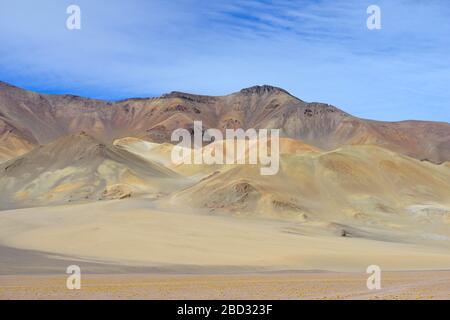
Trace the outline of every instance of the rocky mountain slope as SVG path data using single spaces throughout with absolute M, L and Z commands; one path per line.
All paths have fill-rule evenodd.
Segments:
M 63 137 L 42 147 L 38 147 L 26 154 L 6 162 L 0 164 L 0 209 L 59 204 L 66 204 L 72 202 L 105 200 L 110 199 L 119 199 L 139 195 L 156 198 L 177 188 L 178 185 L 183 185 L 183 179 L 177 174 L 165 167 L 108 144 L 99 141 L 84 133 Z
M 126 137 L 135 137 L 154 142 L 169 142 L 172 131 L 177 128 L 191 129 L 195 120 L 202 120 L 204 129 L 217 128 L 222 130 L 229 128 L 279 128 L 283 136 L 300 140 L 325 150 L 331 150 L 346 144 L 360 145 L 365 144 L 378 145 L 393 151 L 419 159 L 439 163 L 450 160 L 450 123 L 419 121 L 386 122 L 366 120 L 355 117 L 333 106 L 320 103 L 307 103 L 291 95 L 283 89 L 265 85 L 248 88 L 236 93 L 218 97 L 204 96 L 175 92 L 157 98 L 139 99 L 130 99 L 114 102 L 109 102 L 68 95 L 48 95 L 28 91 L 0 82 L 0 147 L 1 157 L 5 159 L 22 154 L 40 144 L 46 144 L 66 135 L 84 131 L 102 141 L 111 142 L 116 139 Z

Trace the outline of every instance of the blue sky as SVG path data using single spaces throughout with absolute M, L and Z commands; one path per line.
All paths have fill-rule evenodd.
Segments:
M 450 122 L 450 2 L 446 0 L 344 0 L 288 1 L 182 0 L 178 1 L 96 0 L 64 0 L 16 1 L 0 0 L 0 80 L 33 90 L 50 93 L 68 93 L 111 100 L 129 97 L 157 96 L 174 90 L 213 95 L 223 95 L 257 84 L 270 84 L 282 87 L 303 100 L 330 103 L 360 117 L 384 120 L 425 119 Z M 66 28 L 66 8 L 71 4 L 79 5 L 82 13 L 82 30 L 71 31 Z M 367 6 L 375 4 L 381 8 L 382 29 L 370 31 L 366 28 Z

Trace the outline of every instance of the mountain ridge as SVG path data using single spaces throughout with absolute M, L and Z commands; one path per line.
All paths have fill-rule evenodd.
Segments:
M 374 144 L 422 160 L 440 163 L 450 160 L 450 124 L 445 122 L 437 122 L 414 120 L 390 122 L 358 118 L 330 104 L 303 101 L 283 89 L 267 85 L 249 87 L 224 96 L 206 96 L 175 91 L 157 98 L 134 98 L 112 102 L 69 95 L 58 95 L 42 94 L 26 90 L 4 83 L 0 87 L 0 153 L 7 145 L 10 150 L 16 145 L 23 145 L 15 151 L 0 154 L 0 161 L 22 154 L 41 144 L 46 144 L 66 135 L 84 131 L 98 139 L 110 143 L 115 140 L 126 137 L 135 137 L 158 143 L 170 142 L 171 132 L 178 127 L 192 130 L 194 121 L 202 121 L 204 129 L 215 128 L 220 130 L 241 128 L 270 129 L 280 129 L 280 135 L 289 138 L 296 139 L 325 150 L 331 150 L 340 146 L 350 144 Z

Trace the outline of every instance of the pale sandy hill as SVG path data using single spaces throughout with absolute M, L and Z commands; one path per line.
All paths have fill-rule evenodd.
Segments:
M 200 179 L 204 176 L 209 174 L 212 172 L 222 169 L 223 165 L 195 165 L 175 164 L 172 160 L 172 151 L 175 145 L 168 143 L 157 143 L 151 142 L 137 138 L 131 138 L 130 137 L 119 139 L 114 141 L 114 145 L 117 147 L 144 158 L 145 159 L 159 163 L 176 172 L 186 177 L 191 177 L 194 179 Z M 184 148 L 187 155 L 185 158 L 190 160 L 192 164 L 193 161 L 193 149 L 188 148 Z
M 177 165 L 173 163 L 171 156 L 174 145 L 167 143 L 162 144 L 150 142 L 138 138 L 129 137 L 120 139 L 114 141 L 114 145 L 149 160 L 163 164 L 173 170 L 186 176 L 191 176 L 200 174 L 207 175 L 217 171 L 222 170 L 229 166 L 219 165 Z M 320 149 L 306 144 L 298 140 L 287 138 L 279 138 L 279 150 L 280 154 L 290 154 L 319 153 Z M 214 155 L 217 147 L 223 151 L 223 159 L 226 159 L 227 145 L 227 140 L 216 141 L 204 146 L 199 152 L 203 154 L 209 154 Z M 246 144 L 245 153 L 238 158 L 245 158 L 248 164 L 249 154 L 249 150 L 257 147 L 257 144 L 250 144 L 247 140 Z M 186 153 L 191 155 L 185 157 L 192 163 L 194 162 L 193 149 L 190 150 L 186 149 Z M 269 138 L 268 143 L 268 151 L 270 152 L 271 141 Z
M 125 137 L 127 138 L 117 139 L 112 143 L 117 147 L 140 156 L 146 159 L 157 162 L 165 166 L 170 167 L 172 163 L 171 157 L 171 153 L 174 145 L 169 143 L 157 143 L 151 142 L 137 138 L 129 137 Z
M 279 140 L 279 154 L 296 154 L 313 153 L 317 153 L 321 151 L 319 148 L 309 145 L 299 140 L 292 139 L 284 137 L 280 137 Z M 215 153 L 214 151 L 216 147 L 223 151 L 223 156 L 225 160 L 227 152 L 227 144 L 233 145 L 238 143 L 238 140 L 231 140 L 222 140 L 213 142 L 203 147 L 202 153 L 208 153 L 214 155 Z M 237 155 L 237 150 L 236 153 L 235 160 L 245 157 L 247 162 L 249 158 L 249 151 L 251 150 L 258 154 L 259 142 L 257 141 L 253 141 L 245 140 L 245 154 Z M 267 140 L 267 149 L 269 153 L 271 152 L 272 140 L 270 137 Z
M 227 212 L 234 215 L 240 215 L 290 219 L 323 226 L 331 232 L 345 232 L 347 226 L 347 234 L 365 236 L 368 228 L 396 231 L 403 233 L 409 229 L 430 232 L 429 237 L 442 237 L 450 239 L 449 225 L 450 221 L 450 171 L 446 167 L 420 161 L 374 146 L 348 146 L 331 152 L 282 155 L 280 171 L 276 176 L 260 176 L 259 166 L 234 166 L 211 175 L 193 186 L 174 194 L 171 199 L 172 204 L 189 205 L 194 208 L 204 208 L 212 212 Z
M 20 157 L 9 161 L 0 165 L 1 208 L 38 205 L 58 204 L 76 201 L 99 200 L 121 198 L 142 194 L 155 197 L 172 191 L 183 180 L 178 175 L 160 164 L 154 163 L 111 145 L 105 144 L 86 134 L 82 133 L 65 137 L 47 145 L 39 147 Z

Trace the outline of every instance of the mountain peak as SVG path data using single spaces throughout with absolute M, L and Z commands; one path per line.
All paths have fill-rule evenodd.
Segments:
M 281 88 L 269 85 L 258 85 L 243 89 L 239 92 L 246 95 L 250 95 L 255 94 L 262 95 L 268 93 L 284 93 L 289 95 L 291 94 L 287 91 Z

